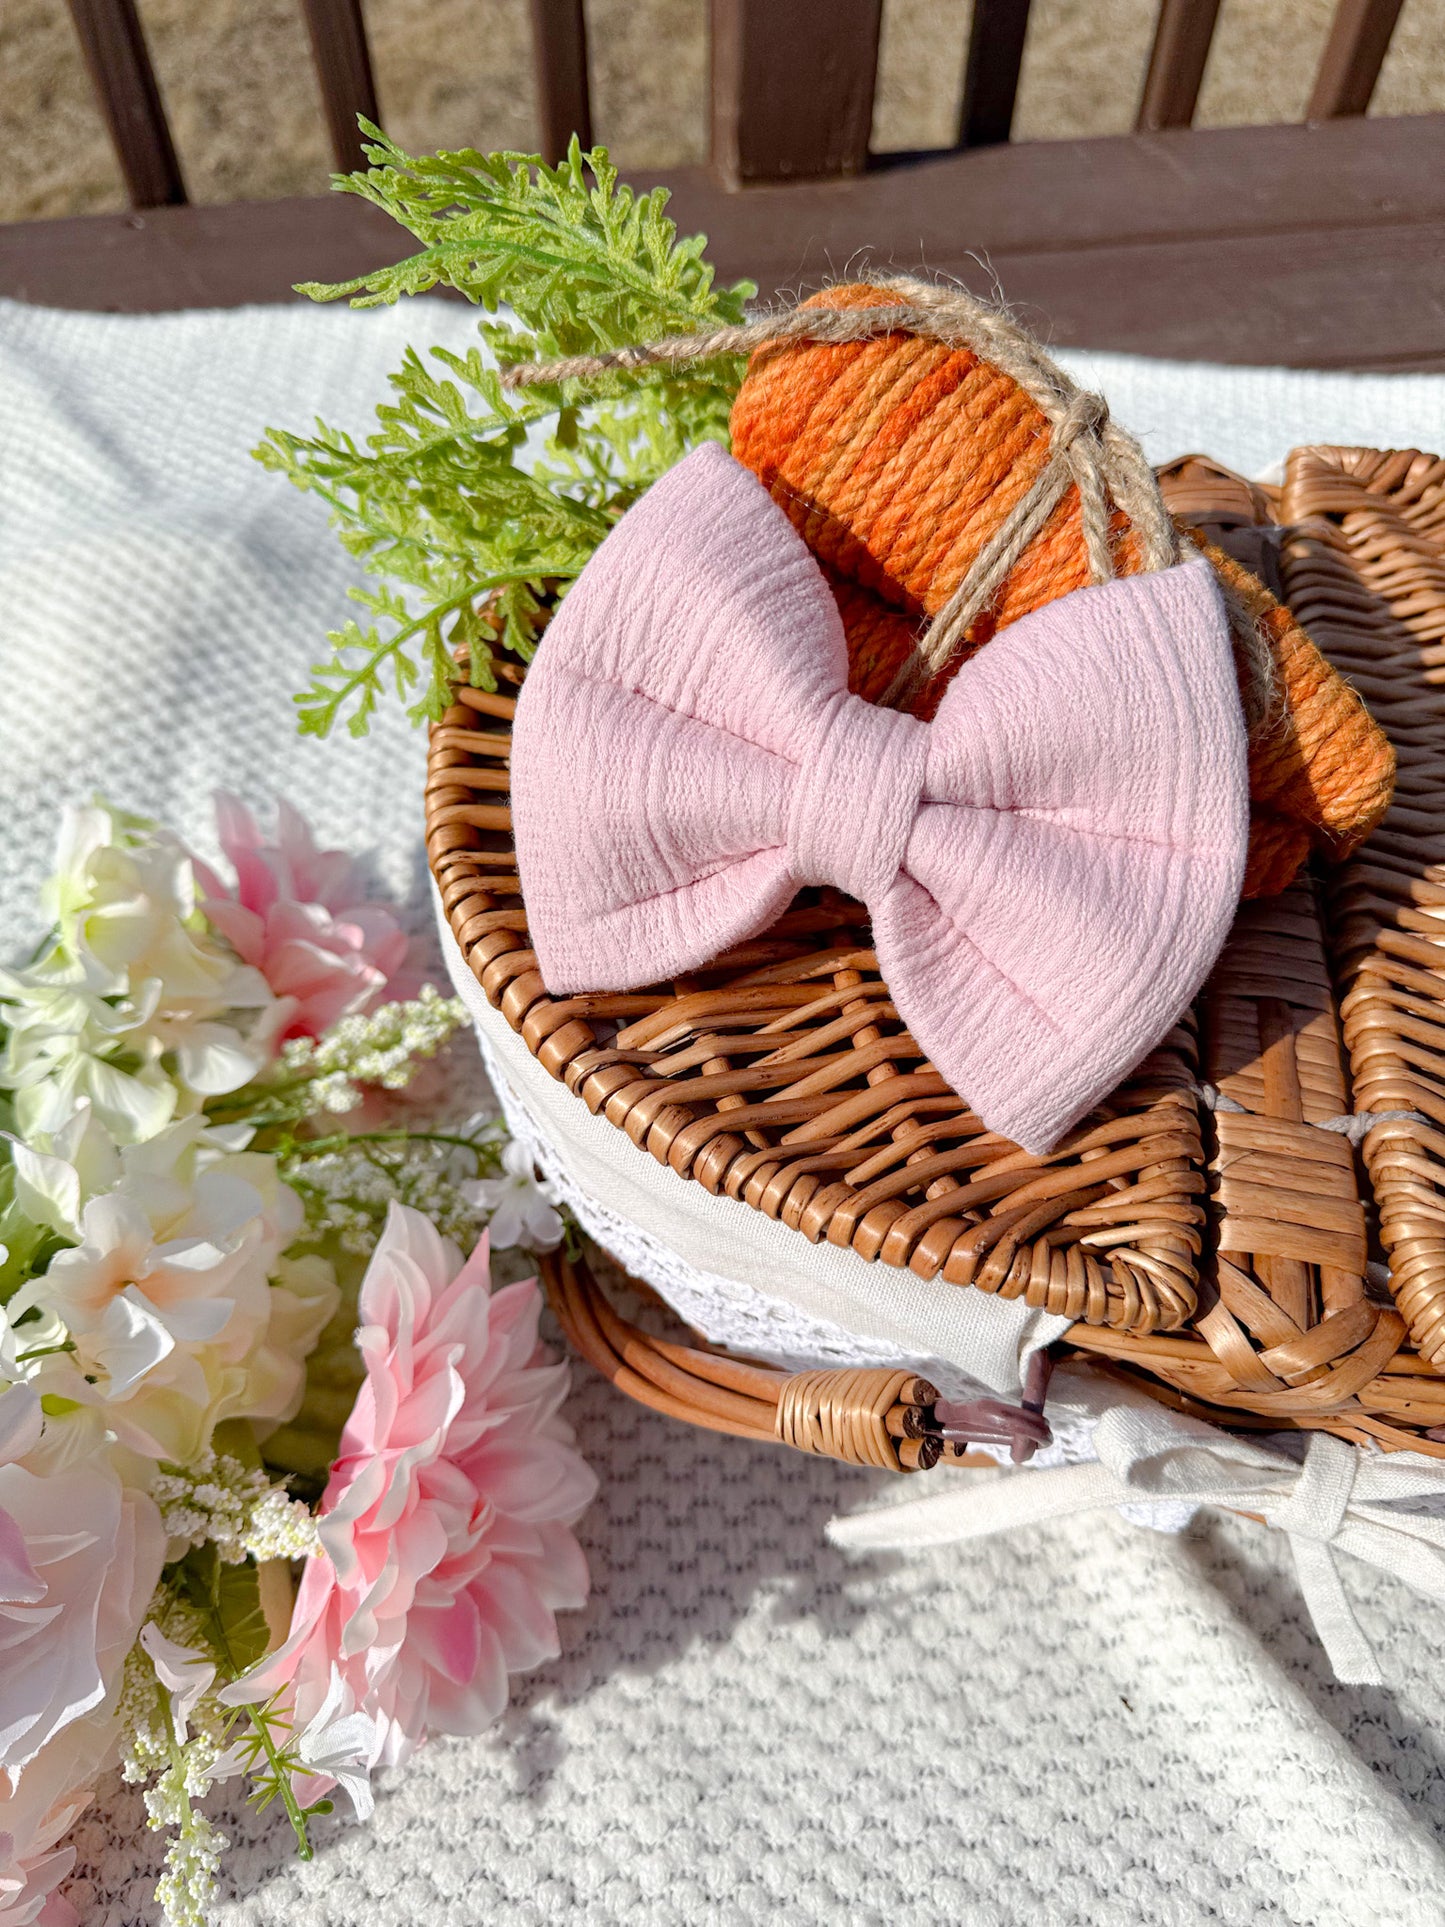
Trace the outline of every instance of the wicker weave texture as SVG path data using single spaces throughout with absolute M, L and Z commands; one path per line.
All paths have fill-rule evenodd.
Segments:
M 1271 900 L 1245 905 L 1202 1001 L 1205 1073 L 1220 1094 L 1210 1129 L 1211 1234 L 1200 1307 L 1186 1335 L 1070 1334 L 1078 1348 L 1113 1359 L 1148 1388 L 1229 1422 L 1326 1428 L 1349 1438 L 1445 1456 L 1445 1380 L 1440 1374 L 1445 1264 L 1440 1188 L 1445 1179 L 1445 1138 L 1424 1120 L 1445 1115 L 1438 1079 L 1445 1058 L 1420 1049 L 1445 1020 L 1444 955 L 1414 919 L 1435 890 L 1430 867 L 1445 851 L 1440 834 L 1445 710 L 1432 688 L 1431 648 L 1445 628 L 1444 516 L 1438 506 L 1445 466 L 1414 453 L 1311 449 L 1294 452 L 1278 500 L 1202 462 L 1182 464 L 1165 486 L 1175 506 L 1210 522 L 1242 556 L 1251 546 L 1321 650 L 1358 687 L 1393 740 L 1401 763 L 1398 799 L 1375 835 L 1349 863 Z M 1366 1134 L 1363 1164 L 1340 1126 L 1351 1113 L 1395 1110 L 1425 1114 L 1377 1122 Z M 1390 1289 L 1368 1283 L 1371 1257 L 1389 1257 Z
M 1368 844 L 1331 882 L 1330 906 L 1356 1106 L 1370 1113 L 1409 1112 L 1377 1123 L 1365 1137 L 1364 1150 L 1396 1300 L 1423 1359 L 1445 1368 L 1445 894 L 1445 704 L 1438 690 L 1445 679 L 1445 461 L 1419 452 L 1307 448 L 1294 452 L 1281 503 L 1291 531 L 1282 551 L 1286 593 L 1333 661 L 1351 677 L 1397 745 L 1398 771 L 1395 805 Z

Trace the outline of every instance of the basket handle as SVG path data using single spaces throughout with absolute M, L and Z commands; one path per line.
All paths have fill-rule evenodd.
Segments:
M 795 1374 L 738 1360 L 718 1352 L 670 1343 L 626 1322 L 613 1307 L 585 1262 L 559 1251 L 538 1257 L 539 1272 L 552 1310 L 572 1346 L 621 1391 L 651 1409 L 703 1428 L 758 1441 L 778 1442 L 843 1462 L 902 1472 L 928 1469 L 945 1457 L 955 1463 L 994 1464 L 986 1455 L 970 1453 L 964 1443 L 944 1438 L 934 1411 L 939 1395 L 935 1387 L 908 1369 L 867 1367 Z

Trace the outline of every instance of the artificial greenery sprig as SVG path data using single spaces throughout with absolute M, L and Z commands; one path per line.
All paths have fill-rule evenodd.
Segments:
M 364 734 L 388 678 L 416 721 L 441 716 L 461 653 L 473 684 L 494 689 L 493 648 L 529 660 L 548 607 L 572 582 L 624 508 L 692 445 L 727 438 L 728 414 L 742 369 L 736 359 L 507 392 L 494 364 L 594 352 L 740 320 L 752 286 L 717 289 L 699 237 L 679 240 L 661 188 L 639 196 L 620 181 L 603 148 L 584 154 L 575 139 L 562 165 L 550 168 L 537 156 L 464 152 L 414 159 L 363 120 L 369 169 L 335 178 L 335 186 L 383 208 L 422 244 L 419 251 L 390 267 L 336 286 L 304 285 L 311 297 L 369 307 L 445 285 L 503 319 L 478 328 L 489 354 L 431 349 L 433 367 L 409 349 L 364 444 L 320 422 L 310 438 L 271 428 L 256 458 L 327 502 L 342 541 L 378 584 L 351 591 L 371 619 L 343 623 L 297 701 L 302 732 L 324 736 L 343 714 L 353 734 Z

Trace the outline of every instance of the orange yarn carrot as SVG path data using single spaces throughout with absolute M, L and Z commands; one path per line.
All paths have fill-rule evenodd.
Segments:
M 759 476 L 816 554 L 834 590 L 849 642 L 851 688 L 872 699 L 881 697 L 925 622 L 943 608 L 981 550 L 1048 460 L 1051 427 L 1039 408 L 1011 379 L 970 351 L 898 332 L 854 343 L 777 343 L 755 352 L 732 411 L 733 453 Z M 1333 858 L 1343 857 L 1377 825 L 1393 792 L 1394 752 L 1354 691 L 1323 658 L 1293 618 L 1247 571 L 1216 550 L 1205 549 L 1221 578 L 1259 624 L 1271 647 L 1279 703 L 1255 730 L 1251 745 L 1252 832 L 1245 895 L 1267 895 L 1285 888 L 1313 842 Z M 965 657 L 1008 623 L 1090 581 L 1077 490 L 1070 490 L 968 634 Z M 830 289 L 805 304 L 850 308 L 893 304 L 889 290 L 857 284 Z M 1112 524 L 1117 574 L 1133 573 L 1140 566 L 1128 521 L 1116 511 Z M 943 677 L 923 689 L 911 707 L 929 716 L 941 695 Z

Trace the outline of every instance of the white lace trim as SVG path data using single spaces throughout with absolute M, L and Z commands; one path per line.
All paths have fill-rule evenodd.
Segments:
M 959 1396 L 973 1396 L 987 1389 L 942 1360 L 914 1358 L 889 1341 L 855 1334 L 766 1296 L 743 1283 L 693 1267 L 648 1231 L 611 1209 L 576 1184 L 558 1152 L 514 1090 L 483 1030 L 476 1031 L 480 1051 L 511 1136 L 526 1148 L 541 1173 L 587 1234 L 630 1274 L 650 1286 L 688 1324 L 712 1343 L 790 1369 L 868 1365 L 911 1365 Z

